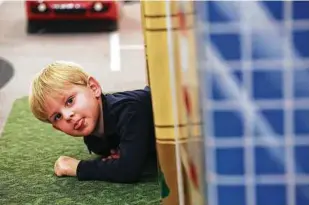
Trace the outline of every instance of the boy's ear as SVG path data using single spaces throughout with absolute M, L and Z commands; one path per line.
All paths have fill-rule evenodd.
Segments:
M 88 86 L 92 91 L 96 97 L 100 97 L 102 92 L 99 82 L 94 78 L 91 75 L 88 79 Z

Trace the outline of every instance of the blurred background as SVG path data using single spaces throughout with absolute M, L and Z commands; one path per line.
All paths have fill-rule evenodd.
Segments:
M 24 1 L 0 1 L 0 135 L 6 121 L 6 126 L 0 146 L 0 158 L 3 162 L 0 166 L 0 187 L 9 187 L 3 197 L 5 203 L 18 201 L 14 194 L 15 189 L 30 203 L 43 203 L 50 200 L 55 204 L 75 204 L 77 195 L 70 195 L 72 188 L 66 188 L 68 183 L 71 187 L 78 186 L 78 197 L 89 194 L 88 200 L 95 200 L 98 194 L 101 201 L 91 201 L 91 204 L 114 204 L 159 204 L 163 197 L 163 204 L 190 204 L 229 205 L 309 205 L 309 70 L 309 1 L 185 1 L 175 1 L 169 4 L 144 3 L 144 11 L 150 22 L 162 18 L 155 23 L 149 24 L 146 43 L 152 43 L 152 48 L 147 47 L 148 59 L 152 61 L 152 81 L 174 93 L 180 93 L 181 85 L 170 90 L 170 76 L 176 76 L 182 86 L 191 86 L 191 95 L 202 104 L 194 109 L 202 116 L 198 126 L 202 126 L 202 148 L 188 151 L 188 162 L 195 162 L 182 176 L 187 180 L 182 184 L 178 173 L 168 160 L 163 167 L 170 172 L 153 183 L 145 183 L 130 187 L 105 184 L 107 192 L 100 192 L 100 184 L 85 185 L 91 187 L 92 195 L 84 190 L 83 184 L 79 184 L 72 180 L 55 180 L 51 175 L 50 164 L 40 164 L 40 173 L 47 177 L 35 182 L 38 177 L 33 174 L 26 175 L 18 171 L 18 163 L 8 160 L 14 158 L 28 160 L 36 157 L 42 161 L 46 158 L 53 163 L 54 155 L 42 156 L 48 152 L 35 143 L 39 138 L 34 137 L 23 143 L 23 132 L 28 137 L 38 132 L 38 136 L 51 136 L 40 144 L 52 142 L 56 145 L 59 136 L 55 135 L 46 127 L 34 127 L 35 122 L 26 111 L 26 102 L 24 98 L 20 102 L 15 100 L 27 95 L 32 76 L 45 65 L 55 60 L 68 60 L 81 64 L 85 70 L 97 78 L 106 92 L 134 89 L 143 87 L 146 83 L 147 75 L 142 24 L 141 2 L 137 1 L 128 2 L 110 1 L 105 5 L 92 3 L 75 5 L 76 1 L 65 1 L 51 5 L 43 4 L 40 0 L 28 4 Z M 86 11 L 88 19 L 106 12 L 104 19 L 110 22 L 96 22 L 94 26 L 75 26 L 71 23 L 61 24 L 33 23 L 49 12 L 48 8 L 56 10 L 57 16 L 66 16 L 69 11 L 75 18 Z M 61 138 L 65 142 L 80 149 L 67 148 L 50 148 L 51 154 L 63 151 L 82 156 L 80 144 Z M 178 41 L 178 50 L 177 63 L 166 65 L 170 56 L 159 55 L 175 45 Z M 43 190 L 39 193 L 25 189 L 24 185 L 28 183 Z M 166 15 L 179 18 L 169 23 L 178 28 L 168 29 Z M 182 40 L 177 29 L 191 33 Z M 189 77 L 188 73 L 199 74 L 199 83 Z M 159 107 L 164 115 L 172 113 L 170 108 Z M 181 71 L 182 65 L 187 63 L 190 72 Z M 202 173 L 196 174 L 193 166 L 202 168 Z M 197 188 L 193 186 L 194 179 L 202 184 Z M 56 198 L 59 191 L 63 191 L 62 200 Z M 36 201 L 33 193 L 41 195 L 40 201 Z M 180 158 L 179 153 L 171 153 L 172 158 Z M 166 75 L 161 78 L 161 73 L 154 70 L 162 69 Z M 162 57 L 162 62 L 154 62 L 157 56 Z M 14 102 L 15 107 L 7 120 Z M 23 164 L 23 172 L 27 170 L 27 165 Z M 161 159 L 167 159 L 162 153 Z M 178 163 L 185 163 L 182 158 Z M 121 201 L 115 203 L 114 198 Z M 115 7 L 119 12 L 116 16 Z

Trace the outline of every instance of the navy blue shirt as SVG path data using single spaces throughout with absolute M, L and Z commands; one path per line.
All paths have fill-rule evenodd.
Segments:
M 103 156 L 110 156 L 110 149 L 120 149 L 120 159 L 108 159 L 104 161 L 100 158 L 92 160 L 82 160 L 77 167 L 77 178 L 80 180 L 101 180 L 122 183 L 130 183 L 138 181 L 147 164 L 152 163 L 156 163 L 155 135 L 153 117 L 151 96 L 149 86 L 143 89 L 102 95 L 104 127 L 104 136 L 99 137 L 91 135 L 84 137 L 84 141 L 90 152 Z

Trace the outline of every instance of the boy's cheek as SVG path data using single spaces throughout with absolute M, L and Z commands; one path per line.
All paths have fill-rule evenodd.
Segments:
M 57 130 L 60 130 L 61 131 L 59 127 L 57 125 L 53 124 L 52 123 L 53 128 Z
M 73 131 L 69 130 L 65 129 L 65 127 L 61 127 L 58 125 L 54 125 L 53 123 L 53 126 L 52 124 L 53 128 L 57 130 L 65 133 L 71 132 Z

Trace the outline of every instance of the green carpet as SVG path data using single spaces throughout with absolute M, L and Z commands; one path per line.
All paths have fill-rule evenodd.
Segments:
M 69 177 L 59 178 L 54 175 L 53 168 L 55 160 L 61 155 L 65 155 L 75 157 L 79 159 L 87 159 L 94 156 L 89 155 L 83 143 L 81 138 L 73 138 L 53 130 L 51 126 L 38 122 L 30 113 L 26 98 L 16 100 L 1 137 L 0 138 L 0 204 L 27 204 L 31 205 L 42 204 L 59 204 L 63 205 L 70 204 L 79 205 L 77 204 L 124 205 L 133 205 L 137 204 L 146 205 L 155 205 L 160 204 L 160 190 L 157 178 L 143 179 L 141 183 L 133 184 L 117 184 L 98 181 L 86 181 L 80 182 L 74 177 Z

